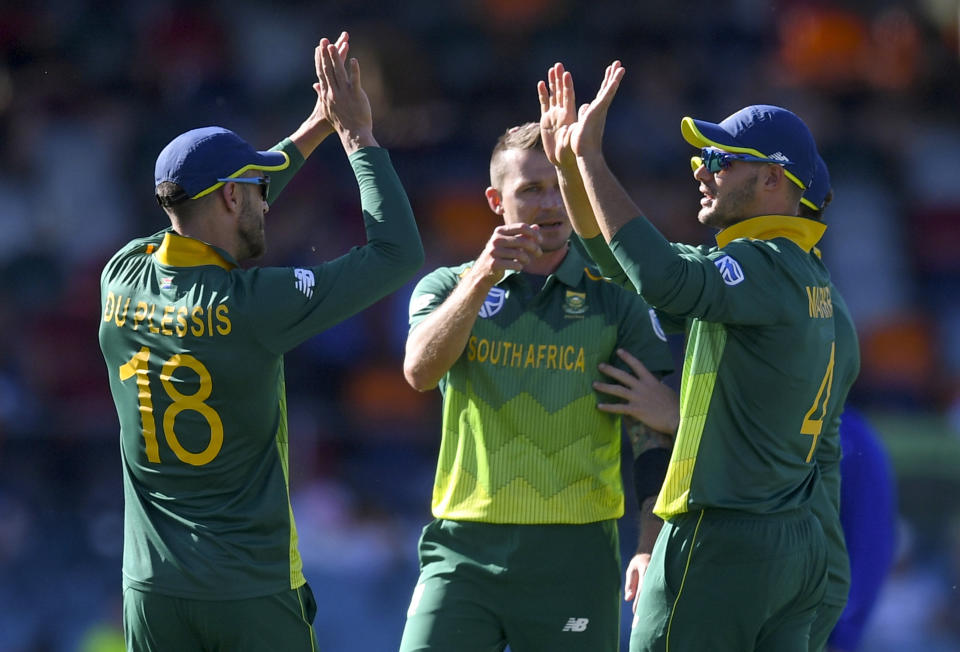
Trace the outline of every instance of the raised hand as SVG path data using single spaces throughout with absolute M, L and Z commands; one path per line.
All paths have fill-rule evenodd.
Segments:
M 316 147 L 328 136 L 334 132 L 334 128 L 326 118 L 326 114 L 321 95 L 321 87 L 319 83 L 321 76 L 321 51 L 326 49 L 330 44 L 329 39 L 323 37 L 314 52 L 315 66 L 318 81 L 312 84 L 317 96 L 317 100 L 311 113 L 290 138 L 305 157 L 309 156 Z M 344 31 L 340 35 L 334 45 L 341 61 L 345 61 L 349 48 L 349 34 Z
M 354 57 L 345 62 L 342 57 L 342 46 L 322 42 L 318 50 L 319 57 L 318 98 L 324 115 L 340 137 L 345 149 L 349 154 L 363 146 L 377 146 L 372 134 L 372 114 L 369 100 L 361 84 L 359 63 Z
M 618 349 L 617 354 L 632 370 L 633 374 L 605 363 L 599 364 L 599 370 L 617 382 L 611 383 L 594 382 L 593 386 L 597 391 L 624 399 L 623 403 L 601 403 L 597 406 L 601 411 L 630 416 L 646 425 L 653 430 L 673 436 L 676 432 L 679 421 L 679 400 L 677 394 L 670 388 L 662 383 L 635 357 L 623 349 Z
M 596 96 L 593 101 L 580 107 L 576 124 L 569 128 L 570 146 L 578 157 L 600 152 L 602 147 L 602 138 L 608 111 L 625 73 L 620 61 L 614 61 L 606 69 L 604 79 Z
M 556 166 L 576 165 L 575 155 L 569 145 L 570 141 L 566 132 L 569 126 L 574 124 L 577 118 L 574 86 L 571 74 L 564 70 L 563 64 L 558 62 L 548 69 L 548 82 L 539 81 L 537 86 L 541 112 L 540 127 L 543 147 L 549 161 Z

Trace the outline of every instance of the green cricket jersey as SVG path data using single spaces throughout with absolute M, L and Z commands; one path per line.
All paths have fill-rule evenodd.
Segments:
M 831 284 L 831 296 L 834 308 L 836 351 L 832 394 L 824 424 L 824 431 L 817 446 L 815 455 L 821 478 L 820 485 L 811 502 L 811 509 L 819 519 L 826 535 L 828 550 L 828 581 L 825 602 L 834 605 L 843 605 L 846 601 L 850 580 L 849 558 L 839 513 L 840 509 L 840 489 L 841 481 L 840 464 L 842 456 L 839 429 L 847 396 L 859 372 L 860 364 L 859 342 L 853 321 L 846 304 L 839 292 Z
M 168 230 L 130 242 L 111 258 L 102 274 L 99 337 L 119 418 L 125 503 L 124 586 L 180 597 L 224 600 L 270 595 L 304 584 L 289 496 L 288 440 L 282 354 L 314 335 L 366 307 L 402 285 L 422 263 L 423 250 L 408 200 L 384 149 L 364 148 L 349 157 L 359 183 L 368 243 L 332 261 L 315 266 L 242 269 L 224 250 Z M 272 174 L 271 201 L 304 160 L 289 139 L 279 145 L 293 161 L 290 169 Z
M 431 511 L 437 518 L 512 524 L 585 523 L 621 517 L 624 505 L 620 468 L 620 418 L 595 409 L 599 396 L 591 387 L 594 380 L 607 380 L 596 368 L 601 361 L 623 366 L 615 352 L 619 346 L 633 353 L 656 375 L 672 372 L 672 359 L 652 311 L 637 295 L 605 282 L 586 267 L 585 259 L 572 248 L 540 291 L 530 287 L 524 274 L 509 273 L 489 292 L 463 353 L 439 384 L 443 397 L 443 431 Z M 443 302 L 473 263 L 441 268 L 422 278 L 411 297 L 411 329 Z
M 668 472 L 654 511 L 663 518 L 701 508 L 714 507 L 770 514 L 807 504 L 819 478 L 814 455 L 831 401 L 836 351 L 829 274 L 809 253 L 827 227 L 818 222 L 791 216 L 757 216 L 734 225 L 717 234 L 718 247 L 696 247 L 670 243 L 643 217 L 628 222 L 613 238 L 610 247 L 631 282 L 649 303 L 668 315 L 690 319 L 681 388 L 680 425 Z

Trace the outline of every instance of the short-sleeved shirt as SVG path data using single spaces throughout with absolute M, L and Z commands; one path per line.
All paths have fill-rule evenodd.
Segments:
M 440 382 L 443 399 L 443 432 L 432 502 L 433 515 L 445 519 L 517 524 L 584 523 L 621 517 L 624 505 L 620 468 L 620 418 L 595 408 L 601 396 L 592 389 L 592 381 L 609 380 L 596 369 L 600 361 L 623 366 L 615 352 L 619 346 L 633 353 L 657 376 L 672 372 L 672 358 L 652 310 L 637 296 L 601 279 L 572 248 L 554 273 L 547 278 L 543 288 L 530 288 L 524 274 L 508 273 L 487 295 L 463 353 Z M 420 280 L 411 299 L 410 322 L 413 329 L 446 299 L 473 263 L 439 269 Z
M 112 257 L 102 272 L 99 337 L 119 418 L 125 504 L 123 586 L 174 596 L 201 599 L 240 599 L 277 593 L 304 584 L 288 487 L 288 439 L 282 353 L 398 288 L 422 263 L 422 249 L 409 203 L 384 149 L 365 147 L 349 157 L 360 185 L 368 243 L 337 259 L 316 266 L 241 269 L 226 251 L 168 230 L 130 242 Z
M 621 227 L 609 245 L 628 278 L 650 304 L 669 315 L 688 319 L 688 332 L 681 386 L 680 424 L 668 472 L 654 511 L 663 518 L 698 509 L 712 507 L 773 514 L 807 504 L 819 477 L 814 455 L 828 407 L 836 352 L 829 274 L 809 253 L 827 227 L 818 222 L 789 216 L 757 216 L 734 225 L 717 234 L 717 247 L 695 247 L 667 242 L 645 218 L 638 218 Z

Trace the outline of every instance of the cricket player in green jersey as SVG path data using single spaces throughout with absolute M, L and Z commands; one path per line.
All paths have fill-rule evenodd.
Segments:
M 400 287 L 423 263 L 423 250 L 408 200 L 387 155 L 373 137 L 370 107 L 355 58 L 345 63 L 349 37 L 345 32 L 334 45 L 324 38 L 315 51 L 317 102 L 313 112 L 294 134 L 269 151 L 257 151 L 232 131 L 213 126 L 185 132 L 169 143 L 156 159 L 156 198 L 172 222 L 170 229 L 130 242 L 110 259 L 102 274 L 99 337 L 119 418 L 125 504 L 123 575 L 123 616 L 127 648 L 134 651 L 314 651 L 319 647 L 312 623 L 317 607 L 304 577 L 289 495 L 288 435 L 282 354 Z M 311 267 L 241 268 L 238 263 L 258 256 L 264 251 L 264 220 L 268 205 L 318 144 L 336 130 L 359 184 L 368 243 L 337 259 Z
M 553 89 L 539 88 L 541 105 L 555 103 L 565 108 L 568 119 L 556 128 L 558 171 L 582 186 L 589 211 L 576 203 L 567 206 L 575 228 L 588 244 L 601 235 L 634 286 L 661 312 L 687 324 L 687 343 L 681 389 L 679 428 L 665 481 L 655 511 L 666 521 L 655 546 L 639 597 L 630 650 L 808 651 L 811 625 L 826 588 L 826 544 L 823 530 L 808 506 L 820 480 L 815 454 L 830 404 L 836 357 L 836 341 L 829 275 L 810 253 L 826 228 L 820 223 L 796 217 L 802 193 L 813 178 L 817 151 L 811 134 L 799 118 L 783 108 L 766 105 L 747 106 L 718 124 L 683 118 L 683 138 L 701 149 L 703 163 L 695 173 L 702 196 L 698 221 L 719 230 L 716 247 L 695 247 L 667 242 L 645 218 L 609 170 L 601 150 L 606 114 L 625 71 L 618 61 L 609 66 L 596 99 L 575 115 L 572 77 L 559 66 L 553 67 Z
M 809 507 L 819 519 L 826 535 L 828 562 L 827 589 L 811 629 L 810 652 L 822 652 L 844 609 L 851 580 L 851 565 L 840 517 L 840 464 L 841 456 L 840 433 L 841 413 L 845 414 L 845 399 L 859 371 L 859 345 L 856 330 L 844 299 L 831 283 L 831 296 L 834 306 L 835 332 L 837 352 L 834 370 L 833 394 L 815 455 L 822 479 Z M 638 360 L 630 360 L 631 373 L 617 369 L 610 370 L 614 382 L 597 387 L 624 400 L 612 406 L 642 423 L 669 418 L 670 413 L 664 409 L 669 403 L 669 397 L 651 398 L 666 390 L 649 382 L 649 374 Z M 832 198 L 828 169 L 822 159 L 818 156 L 814 178 L 801 200 L 798 216 L 822 221 L 823 210 Z M 604 258 L 605 274 L 611 270 L 617 281 L 629 283 L 614 257 Z M 625 599 L 629 599 L 637 593 L 636 584 L 642 582 L 642 571 L 628 575 Z M 693 172 L 703 165 L 701 156 L 690 159 Z M 649 562 L 647 554 L 635 561 L 644 570 Z M 665 422 L 659 429 L 663 432 L 676 432 Z M 640 542 L 641 551 L 646 550 L 646 544 Z M 819 252 L 815 250 L 813 256 L 819 260 Z M 642 500 L 645 494 L 639 493 L 637 499 Z
M 503 218 L 476 261 L 435 270 L 420 281 L 412 296 L 404 372 L 409 383 L 421 392 L 439 386 L 443 396 L 443 428 L 432 502 L 433 521 L 424 529 L 419 548 L 422 573 L 413 593 L 400 650 L 483 652 L 510 648 L 515 652 L 586 650 L 605 652 L 619 649 L 620 562 L 616 521 L 625 511 L 620 468 L 620 416 L 599 410 L 592 382 L 601 379 L 598 363 L 619 363 L 615 351 L 627 349 L 659 377 L 672 371 L 672 359 L 651 310 L 638 296 L 601 279 L 569 243 L 571 228 L 559 193 L 557 175 L 541 149 L 539 124 L 530 123 L 509 130 L 499 139 L 491 158 L 491 185 L 485 192 L 491 210 Z

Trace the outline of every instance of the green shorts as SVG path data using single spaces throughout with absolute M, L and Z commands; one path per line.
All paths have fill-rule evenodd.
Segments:
M 309 585 L 305 584 L 298 589 L 286 591 L 274 595 L 248 599 L 213 601 L 181 598 L 146 592 L 127 587 L 123 593 L 123 624 L 127 650 L 131 652 L 200 652 L 208 650 L 229 650 L 233 652 L 273 652 L 280 650 L 295 652 L 316 652 L 319 647 L 312 623 L 316 613 L 316 603 Z
M 581 525 L 513 525 L 437 520 L 425 527 L 420 542 L 421 574 L 413 594 L 400 648 L 401 652 L 500 652 L 509 644 L 512 652 L 616 652 L 619 643 L 620 593 L 620 561 L 617 526 L 614 520 Z
M 771 515 L 756 515 L 743 512 L 710 509 L 676 516 L 664 525 L 656 542 L 644 580 L 631 633 L 630 652 L 680 652 L 706 650 L 713 652 L 808 652 L 810 629 L 826 588 L 826 543 L 818 520 L 806 509 Z

